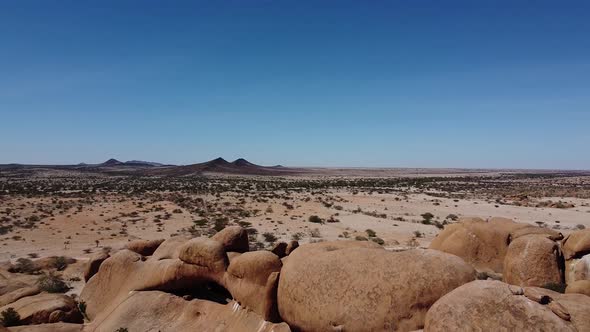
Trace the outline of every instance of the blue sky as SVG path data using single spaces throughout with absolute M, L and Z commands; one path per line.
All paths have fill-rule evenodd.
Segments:
M 590 6 L 581 1 L 125 1 L 18 1 L 0 1 L 0 163 L 59 163 L 100 162 L 112 157 L 123 160 L 138 159 L 180 164 L 199 162 L 221 156 L 229 160 L 242 157 L 257 163 L 302 166 L 478 167 L 590 169 Z

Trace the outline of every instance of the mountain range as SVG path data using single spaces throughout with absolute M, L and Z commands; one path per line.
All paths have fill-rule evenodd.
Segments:
M 187 165 L 168 165 L 156 162 L 133 160 L 123 162 L 112 158 L 102 163 L 96 164 L 90 164 L 82 163 L 75 165 L 36 165 L 10 164 L 0 165 L 0 170 L 15 169 L 52 169 L 73 170 L 91 172 L 118 173 L 131 173 L 145 175 L 176 176 L 197 175 L 207 173 L 253 175 L 282 175 L 305 172 L 303 169 L 288 168 L 280 165 L 274 166 L 263 166 L 252 163 L 242 158 L 230 162 L 220 157 L 206 162 Z

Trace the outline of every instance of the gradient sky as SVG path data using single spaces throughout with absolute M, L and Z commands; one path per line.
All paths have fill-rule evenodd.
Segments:
M 251 1 L 52 1 L 0 0 L 0 163 L 94 163 L 113 157 L 122 160 L 136 159 L 181 164 L 199 162 L 221 156 L 229 160 L 242 157 L 260 164 L 303 166 L 476 167 L 495 168 L 551 168 L 590 169 L 590 1 Z

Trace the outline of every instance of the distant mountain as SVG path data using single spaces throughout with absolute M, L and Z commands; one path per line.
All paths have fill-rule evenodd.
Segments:
M 242 158 L 240 158 L 230 163 L 233 165 L 237 167 L 261 167 L 259 166 L 254 164 Z
M 230 174 L 251 175 L 283 175 L 303 171 L 284 167 L 278 168 L 258 165 L 250 162 L 245 159 L 240 158 L 232 162 L 229 162 L 220 157 L 209 161 L 190 165 L 160 168 L 146 171 L 149 174 L 159 175 L 178 176 L 208 173 Z
M 116 166 L 121 165 L 124 163 L 115 159 L 112 158 L 98 165 L 99 166 Z
M 159 175 L 170 176 L 200 175 L 208 173 L 219 174 L 254 175 L 286 175 L 307 172 L 304 169 L 290 168 L 279 165 L 275 166 L 263 166 L 252 163 L 243 158 L 230 162 L 220 157 L 209 161 L 184 166 L 166 165 L 154 162 L 135 160 L 123 162 L 113 158 L 99 164 L 92 164 L 80 163 L 76 165 L 26 165 L 14 164 L 0 165 L 0 169 L 27 169 L 31 168 L 40 169 L 50 169 L 73 170 L 84 172 L 93 172 L 121 174 Z
M 117 166 L 126 167 L 157 167 L 164 166 L 164 164 L 154 162 L 134 160 L 123 162 L 112 158 L 98 165 L 92 165 L 80 164 L 80 166 L 103 167 L 119 167 Z

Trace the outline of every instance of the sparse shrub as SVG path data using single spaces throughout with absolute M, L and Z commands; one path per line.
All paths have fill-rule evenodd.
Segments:
M 241 227 L 246 228 L 248 228 L 252 226 L 252 223 L 251 222 L 243 221 L 238 221 L 238 223 Z
M 16 326 L 20 324 L 20 316 L 14 308 L 10 307 L 0 313 L 0 322 L 2 326 L 7 327 Z
M 269 232 L 266 232 L 262 234 L 264 238 L 265 241 L 272 244 L 273 243 L 277 241 L 278 239 L 274 234 Z
M 313 238 L 321 238 L 321 234 L 319 229 L 317 228 L 315 228 L 310 230 L 310 236 Z
M 308 221 L 314 223 L 318 223 L 322 224 L 324 223 L 323 219 L 316 215 L 313 215 L 308 218 Z
M 49 293 L 64 293 L 68 291 L 70 287 L 64 282 L 61 276 L 53 272 L 44 273 L 44 274 L 40 276 L 37 282 L 40 289 Z
M 423 214 L 422 213 L 423 220 L 421 222 L 424 224 L 432 224 L 432 220 L 434 217 L 434 215 L 432 213 L 428 212 Z
M 371 229 L 367 229 L 365 232 L 367 233 L 368 237 L 373 238 L 371 237 L 376 237 L 376 233 L 375 231 Z
M 129 332 L 127 328 L 119 327 L 121 328 L 119 328 L 116 330 L 114 331 L 117 332 Z
M 576 227 L 578 230 L 584 230 L 586 227 L 582 224 L 577 224 Z
M 453 214 L 449 214 L 445 219 L 449 219 L 453 221 L 457 221 L 459 217 L 457 215 Z
M 423 237 L 423 234 L 418 230 L 417 230 L 413 232 L 416 238 L 420 238 Z
M 370 239 L 372 240 L 370 241 L 372 241 L 379 244 L 380 245 L 384 245 L 385 243 L 386 242 L 382 239 L 378 237 L 374 237 Z
M 192 222 L 196 225 L 194 226 L 202 227 L 206 226 L 208 222 L 206 219 L 201 219 L 199 220 L 195 220 Z
M 9 269 L 9 272 L 16 273 L 34 274 L 38 272 L 39 268 L 36 266 L 32 260 L 25 258 L 21 258 L 17 259 L 16 264 Z
M 297 233 L 292 234 L 291 239 L 295 241 L 298 241 L 302 239 L 304 235 L 304 234 L 299 232 Z
M 355 240 L 360 241 L 368 241 L 368 239 L 367 238 L 363 236 L 357 235 L 355 238 Z
M 63 256 L 57 256 L 59 257 L 55 257 L 51 265 L 59 271 L 63 271 L 68 265 L 67 259 Z
M 213 229 L 218 232 L 219 232 L 225 228 L 226 227 L 228 223 L 228 219 L 226 218 L 219 218 L 215 220 L 215 221 Z
M 81 300 L 78 304 L 78 308 L 80 312 L 86 320 L 87 319 L 88 319 L 86 312 L 87 307 L 86 302 L 82 301 Z

